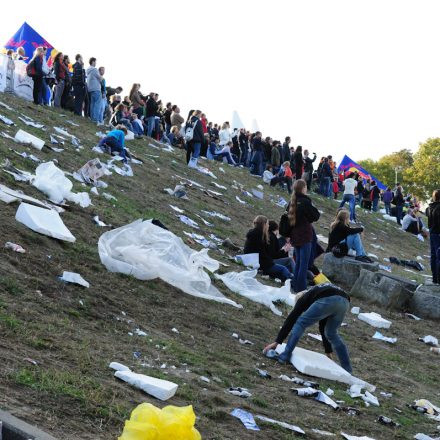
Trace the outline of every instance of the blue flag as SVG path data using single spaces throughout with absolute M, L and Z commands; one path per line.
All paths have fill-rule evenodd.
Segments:
M 342 170 L 346 176 L 350 172 L 356 172 L 365 180 L 369 179 L 375 181 L 377 185 L 380 189 L 385 190 L 386 186 L 381 182 L 377 178 L 351 159 L 346 155 L 345 155 L 338 167 L 338 172 L 339 174 Z
M 37 47 L 47 47 L 47 56 L 50 61 L 50 56 L 53 49 L 53 46 L 49 43 L 40 35 L 29 25 L 25 21 L 24 23 L 11 39 L 3 46 L 7 49 L 13 49 L 15 52 L 18 47 L 23 47 L 28 58 L 28 59 L 24 61 L 28 62 L 32 57 L 34 52 Z

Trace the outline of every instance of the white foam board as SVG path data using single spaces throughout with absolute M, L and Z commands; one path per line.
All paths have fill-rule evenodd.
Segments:
M 370 391 L 374 391 L 375 387 L 358 378 L 355 377 L 349 373 L 336 363 L 323 354 L 297 347 L 296 347 L 292 353 L 291 362 L 296 369 L 303 374 L 344 383 L 351 385 L 356 384 L 361 384 Z M 286 344 L 277 345 L 276 351 L 279 355 L 283 352 Z
M 177 390 L 178 385 L 172 382 L 128 371 L 116 371 L 114 376 L 126 382 L 135 387 L 140 389 L 158 399 L 164 401 L 173 397 Z
M 381 317 L 381 315 L 374 312 L 369 312 L 371 313 L 359 313 L 358 315 L 358 319 L 376 328 L 382 328 L 387 329 L 392 325 L 391 321 L 389 321 Z
M 14 140 L 19 143 L 28 144 L 41 151 L 45 143 L 45 141 L 34 136 L 20 129 L 16 134 Z
M 21 203 L 16 213 L 15 219 L 29 228 L 36 232 L 58 239 L 70 242 L 75 242 L 75 238 L 67 228 L 56 211 L 39 207 L 25 203 Z

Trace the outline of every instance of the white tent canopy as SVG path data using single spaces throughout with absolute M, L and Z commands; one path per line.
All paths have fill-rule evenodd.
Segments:
M 238 129 L 245 128 L 245 127 L 237 111 L 234 110 L 232 114 L 232 121 L 231 128 L 233 129 L 237 128 Z
M 253 118 L 251 126 L 251 131 L 254 133 L 258 131 L 261 131 L 257 122 L 255 118 L 254 120 Z

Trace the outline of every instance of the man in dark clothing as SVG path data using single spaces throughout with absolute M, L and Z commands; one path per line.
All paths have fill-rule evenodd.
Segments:
M 86 94 L 86 77 L 83 60 L 81 55 L 77 54 L 75 58 L 76 62 L 73 66 L 72 83 L 74 95 L 74 113 L 77 115 L 82 116 L 83 105 Z
M 433 283 L 440 284 L 440 190 L 436 190 L 433 192 L 432 201 L 426 210 L 426 214 L 428 218 L 428 226 L 430 233 L 431 263 L 431 268 L 433 280 Z
M 256 132 L 252 142 L 252 152 L 250 172 L 251 174 L 256 175 L 262 176 L 263 172 L 263 143 L 261 139 L 261 132 Z
M 149 97 L 146 103 L 145 117 L 147 124 L 147 136 L 151 137 L 152 134 L 155 127 L 155 119 L 157 115 L 158 111 L 158 106 L 156 96 L 159 96 L 158 95 L 152 92 L 153 93 L 150 93 Z
M 313 163 L 316 159 L 316 153 L 313 153 L 314 156 L 312 160 L 309 156 L 309 152 L 308 150 L 304 150 L 304 173 L 302 178 L 306 181 L 308 190 L 310 190 L 313 174 Z
M 123 88 L 119 86 L 115 88 L 109 87 L 110 86 L 106 87 L 106 96 L 108 103 L 110 98 L 110 97 L 117 94 L 119 95 L 123 90 Z
M 248 152 L 248 138 L 245 129 L 240 129 L 240 133 L 238 137 L 239 146 L 240 148 L 240 164 L 241 164 L 245 166 L 246 164 Z
M 332 172 L 329 163 L 329 159 L 325 156 L 321 171 L 321 178 L 320 193 L 325 197 L 331 198 L 331 194 L 330 197 L 328 196 L 331 183 L 332 179 Z
M 290 146 L 291 138 L 286 136 L 285 141 L 282 146 L 282 163 L 288 161 L 290 162 L 291 157 L 290 152 Z
M 165 128 L 167 136 L 170 132 L 171 128 L 171 120 L 172 106 L 171 102 L 169 102 L 166 104 L 166 108 L 163 114 L 163 118 L 165 123 Z
M 322 336 L 322 340 L 325 351 L 328 357 L 331 357 L 332 350 L 336 351 L 342 367 L 351 374 L 352 369 L 347 348 L 337 332 L 344 318 L 349 306 L 350 299 L 346 292 L 334 285 L 328 283 L 313 287 L 307 291 L 304 291 L 297 301 L 294 308 L 285 321 L 277 336 L 276 341 L 266 346 L 263 352 L 270 357 L 277 357 L 273 351 L 277 346 L 283 342 L 290 332 L 290 335 L 284 351 L 278 357 L 278 362 L 285 363 L 290 361 L 292 353 L 305 330 L 309 327 L 319 322 L 319 329 Z

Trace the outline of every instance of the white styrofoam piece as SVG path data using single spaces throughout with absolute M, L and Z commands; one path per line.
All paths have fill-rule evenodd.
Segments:
M 0 196 L 3 198 L 0 200 L 7 199 L 6 195 L 12 197 L 17 200 L 25 200 L 43 207 L 48 207 L 46 204 L 35 198 L 26 195 L 1 184 L 0 185 Z
M 131 371 L 116 371 L 114 376 L 145 392 L 160 400 L 165 401 L 173 397 L 177 390 L 178 385 L 172 382 L 140 374 L 135 373 Z
M 358 314 L 358 319 L 374 327 L 387 329 L 392 325 L 391 321 L 389 321 L 381 317 L 381 315 L 374 312 L 369 312 L 371 313 L 362 313 Z
M 304 374 L 345 383 L 350 385 L 359 384 L 373 393 L 376 387 L 360 379 L 353 376 L 336 363 L 323 354 L 297 347 L 296 347 L 292 353 L 291 362 L 298 371 Z M 276 351 L 279 355 L 284 351 L 286 344 L 277 345 Z
M 358 315 L 360 312 L 360 308 L 358 307 L 352 307 L 351 312 L 353 314 Z
M 115 370 L 118 371 L 130 371 L 130 369 L 126 366 L 117 362 L 111 362 L 109 365 L 110 368 Z
M 349 435 L 345 433 L 341 432 L 342 437 L 347 440 L 376 440 L 370 437 L 365 436 L 359 437 L 361 436 L 355 436 Z
M 41 151 L 45 143 L 45 141 L 34 136 L 20 129 L 16 134 L 14 140 L 19 143 L 28 144 Z
M 67 228 L 56 211 L 39 207 L 22 202 L 17 210 L 15 218 L 18 221 L 36 232 L 58 239 L 70 242 L 75 242 L 75 238 Z
M 89 282 L 86 281 L 80 274 L 72 272 L 64 271 L 62 276 L 61 278 L 63 281 L 71 283 L 80 285 L 84 287 L 89 288 L 90 286 Z
M 7 204 L 14 202 L 19 200 L 19 199 L 4 192 L 0 190 L 0 200 L 6 203 Z

